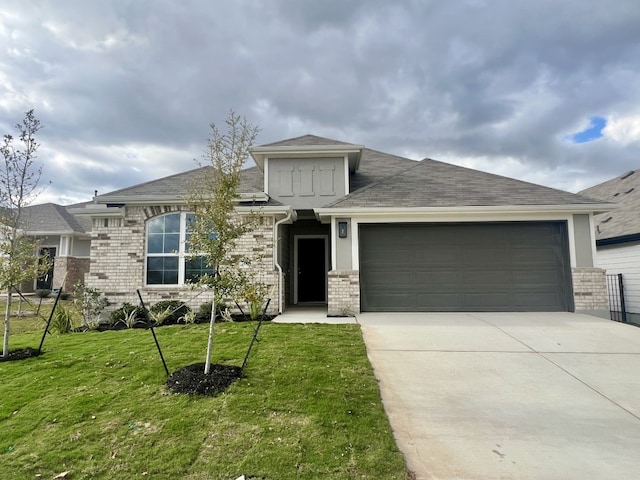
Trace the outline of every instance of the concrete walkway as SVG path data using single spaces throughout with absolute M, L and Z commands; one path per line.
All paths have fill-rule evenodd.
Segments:
M 379 382 L 384 404 L 398 443 L 417 479 L 578 479 L 583 480 L 640 478 L 640 328 L 589 316 L 565 313 L 543 314 L 526 313 L 409 314 L 360 314 L 357 320 L 361 324 L 369 356 Z

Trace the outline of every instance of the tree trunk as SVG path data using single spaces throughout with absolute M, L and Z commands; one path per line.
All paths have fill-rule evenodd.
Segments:
M 11 286 L 7 290 L 7 297 L 5 314 L 4 325 L 3 348 L 3 357 L 8 356 L 9 352 L 9 344 L 10 324 L 11 302 Z
M 210 324 L 208 340 L 204 373 L 209 375 L 210 371 L 211 361 L 211 356 L 213 344 L 214 336 L 214 328 L 216 315 L 215 312 L 215 290 L 212 300 L 212 304 L 210 320 Z

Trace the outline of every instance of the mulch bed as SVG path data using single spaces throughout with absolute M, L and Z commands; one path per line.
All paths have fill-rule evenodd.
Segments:
M 236 380 L 242 377 L 242 369 L 237 366 L 217 364 L 211 364 L 209 374 L 204 373 L 204 363 L 198 363 L 181 368 L 170 375 L 166 383 L 167 387 L 172 391 L 176 393 L 191 394 L 214 396 L 224 391 Z
M 28 347 L 23 349 L 18 349 L 10 351 L 7 356 L 0 356 L 0 362 L 9 361 L 21 360 L 38 356 L 40 354 L 37 349 L 32 348 Z

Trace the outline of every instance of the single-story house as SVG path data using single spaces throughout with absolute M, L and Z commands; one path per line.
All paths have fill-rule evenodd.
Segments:
M 607 212 L 594 216 L 598 267 L 606 269 L 607 274 L 623 274 L 624 296 L 627 313 L 627 320 L 640 325 L 640 170 L 627 172 L 598 185 L 586 189 L 581 194 L 607 202 L 614 202 L 618 204 L 617 208 Z
M 251 148 L 251 155 L 256 165 L 243 171 L 237 212 L 259 211 L 262 221 L 258 228 L 239 242 L 239 251 L 258 253 L 261 261 L 252 265 L 261 281 L 271 285 L 271 313 L 281 312 L 289 306 L 305 304 L 326 305 L 328 315 L 347 315 L 362 311 L 584 311 L 606 314 L 608 310 L 604 271 L 596 267 L 593 215 L 608 210 L 609 204 L 591 198 L 428 159 L 414 161 L 354 144 L 308 135 Z M 135 302 L 138 287 L 150 302 L 176 297 L 193 303 L 210 299 L 188 287 L 189 279 L 196 278 L 202 267 L 185 248 L 189 211 L 184 198 L 191 181 L 203 173 L 198 169 L 96 196 L 93 203 L 72 211 L 92 219 L 91 260 L 86 283 L 107 295 L 113 303 Z
M 39 251 L 35 254 L 42 255 L 47 254 L 52 261 L 50 271 L 39 278 L 24 282 L 21 286 L 22 292 L 32 292 L 38 289 L 50 290 L 61 287 L 63 281 L 66 277 L 64 290 L 71 291 L 77 282 L 83 282 L 85 274 L 89 271 L 89 262 L 91 239 L 91 224 L 90 219 L 83 217 L 75 217 L 68 210 L 80 207 L 84 204 L 65 206 L 52 203 L 46 203 L 24 207 L 22 221 L 25 233 L 37 241 Z

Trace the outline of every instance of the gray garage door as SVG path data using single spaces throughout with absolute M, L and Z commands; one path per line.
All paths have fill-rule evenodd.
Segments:
M 441 224 L 383 224 L 359 225 L 361 309 L 365 311 L 568 311 L 573 310 L 566 222 L 511 222 L 507 223 Z

